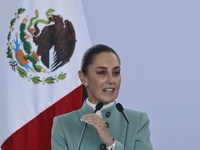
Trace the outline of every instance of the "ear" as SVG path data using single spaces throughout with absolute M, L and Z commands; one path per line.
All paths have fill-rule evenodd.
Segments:
M 83 85 L 86 87 L 88 86 L 88 83 L 87 78 L 84 73 L 80 70 L 79 69 L 78 74 L 79 78 Z

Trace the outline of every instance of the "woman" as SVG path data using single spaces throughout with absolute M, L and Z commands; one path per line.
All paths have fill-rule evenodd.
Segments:
M 100 44 L 92 47 L 87 50 L 82 58 L 82 62 L 81 69 L 78 73 L 80 79 L 82 83 L 86 88 L 87 93 L 88 97 L 83 104 L 82 108 L 73 112 L 59 116 L 54 118 L 54 122 L 52 130 L 52 150 L 74 150 L 78 149 L 87 150 L 96 150 L 100 149 L 115 150 L 120 150 L 124 149 L 125 138 L 126 140 L 125 148 L 128 150 L 153 150 L 150 140 L 149 121 L 147 114 L 127 109 L 123 111 L 127 118 L 129 123 L 128 132 L 126 136 L 127 123 L 122 113 L 117 110 L 115 105 L 116 105 L 115 99 L 117 98 L 119 92 L 121 80 L 121 74 L 120 59 L 115 51 L 111 48 L 105 45 Z M 102 108 L 98 111 L 94 113 L 96 105 L 100 102 L 104 103 Z

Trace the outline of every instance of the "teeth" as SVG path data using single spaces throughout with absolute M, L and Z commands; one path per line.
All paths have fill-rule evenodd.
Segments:
M 113 89 L 104 89 L 105 92 L 113 92 L 115 90 Z

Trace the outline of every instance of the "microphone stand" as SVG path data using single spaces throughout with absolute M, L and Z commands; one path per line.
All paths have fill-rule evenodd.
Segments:
M 127 123 L 126 131 L 125 136 L 124 145 L 124 149 L 123 150 L 127 149 L 126 148 L 127 135 L 128 133 L 129 123 Z
M 124 143 L 124 147 L 123 150 L 127 149 L 126 148 L 127 134 L 128 134 L 129 122 L 127 118 L 124 113 L 124 109 L 122 105 L 119 103 L 117 103 L 116 106 L 117 110 L 122 113 L 123 116 L 126 121 L 127 125 L 126 130 Z
M 81 145 L 83 138 L 83 136 L 85 132 L 87 125 L 87 123 L 85 123 L 83 128 L 82 131 L 80 140 L 78 146 L 77 150 L 80 150 Z
M 77 150 L 80 150 L 81 144 L 83 139 L 83 135 L 84 136 L 87 125 L 87 123 L 85 123 L 83 128 L 82 131 L 80 139 L 78 145 Z M 96 106 L 95 111 L 92 113 L 95 113 L 103 107 L 103 103 L 101 102 L 99 102 Z

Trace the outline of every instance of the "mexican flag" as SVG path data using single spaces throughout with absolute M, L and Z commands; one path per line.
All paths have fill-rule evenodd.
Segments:
M 2 150 L 51 150 L 51 129 L 54 117 L 80 108 L 82 105 L 83 94 L 82 93 L 82 86 L 77 74 L 81 64 L 81 58 L 85 50 L 91 45 L 83 11 L 81 0 L 36 0 L 32 1 L 24 0 L 17 1 L 11 0 L 1 0 L 0 7 L 1 18 L 0 35 L 0 44 L 1 42 L 0 55 L 1 62 L 0 69 L 0 144 Z

